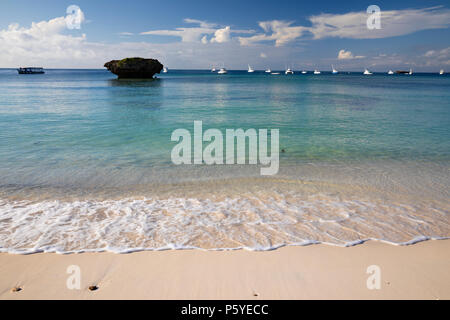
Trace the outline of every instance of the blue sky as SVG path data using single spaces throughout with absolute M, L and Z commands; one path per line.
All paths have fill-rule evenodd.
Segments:
M 0 67 L 34 64 L 48 67 L 101 68 L 105 61 L 128 56 L 156 57 L 170 68 L 209 68 L 213 65 L 225 66 L 231 69 L 245 69 L 248 63 L 259 69 L 265 68 L 282 69 L 287 65 L 297 69 L 329 69 L 331 64 L 343 70 L 359 70 L 366 67 L 376 71 L 411 67 L 418 71 L 435 71 L 442 68 L 450 70 L 450 9 L 446 1 L 283 1 L 194 1 L 103 1 L 0 0 Z M 81 9 L 83 17 L 80 29 L 67 29 L 66 24 L 66 8 L 74 3 Z M 369 30 L 365 25 L 368 15 L 365 9 L 372 4 L 378 5 L 381 10 L 381 30 Z

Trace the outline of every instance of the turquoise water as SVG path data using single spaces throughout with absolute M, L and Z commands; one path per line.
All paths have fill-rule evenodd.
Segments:
M 179 127 L 193 131 L 194 120 L 202 120 L 204 129 L 271 128 L 280 130 L 280 148 L 286 151 L 280 154 L 280 177 L 312 181 L 342 182 L 362 186 L 360 191 L 350 191 L 355 201 L 355 194 L 363 194 L 359 200 L 368 196 L 367 186 L 392 190 L 389 196 L 405 199 L 413 193 L 408 191 L 397 197 L 397 191 L 412 187 L 419 195 L 424 190 L 433 190 L 430 196 L 433 201 L 444 201 L 431 209 L 430 204 L 420 204 L 421 208 L 438 211 L 442 229 L 425 232 L 407 232 L 401 236 L 379 236 L 394 242 L 409 241 L 417 237 L 448 236 L 448 192 L 450 153 L 450 76 L 433 74 L 395 75 L 376 74 L 368 77 L 358 73 L 333 75 L 327 73 L 289 76 L 232 71 L 222 76 L 206 71 L 190 71 L 172 70 L 152 81 L 120 80 L 105 70 L 47 70 L 45 75 L 18 75 L 16 71 L 3 69 L 0 73 L 0 189 L 4 198 L 3 211 L 7 215 L 16 211 L 9 201 L 19 193 L 23 201 L 45 189 L 45 199 L 53 199 L 49 187 L 56 193 L 70 194 L 71 190 L 103 191 L 121 187 L 120 193 L 114 193 L 114 200 L 129 197 L 139 185 L 141 196 L 158 184 L 225 178 L 255 178 L 259 175 L 250 169 L 218 166 L 174 166 L 169 156 L 175 143 L 170 141 L 171 132 Z M 344 187 L 331 191 L 329 186 L 316 191 L 296 190 L 297 194 L 335 194 L 342 191 Z M 31 242 L 21 245 L 10 235 L 3 238 L 15 244 L 0 244 L 6 250 L 29 247 Z M 254 246 L 269 247 L 276 244 L 296 243 L 291 239 L 284 239 L 279 243 L 265 233 L 269 246 L 263 241 Z M 138 244 L 119 246 L 129 248 L 146 248 L 163 247 L 172 241 L 157 244 Z M 347 209 L 357 204 L 345 202 L 347 198 L 340 196 L 340 205 Z M 56 239 L 47 239 L 46 245 L 33 243 L 35 250 L 51 245 Z M 341 240 L 345 243 L 365 238 L 346 235 Z M 185 240 L 173 246 L 203 246 Z M 202 208 L 226 206 L 222 202 L 214 204 L 202 204 Z M 302 241 L 322 241 L 314 237 L 301 237 Z M 105 248 L 97 243 L 86 246 L 92 249 Z M 258 189 L 265 191 L 278 189 L 261 185 Z M 79 243 L 69 248 L 86 248 L 85 244 Z M 144 202 L 137 210 L 148 210 Z M 168 210 L 180 205 L 166 204 Z M 225 241 L 222 246 L 237 246 Z M 48 210 L 66 210 L 50 206 Z M 408 211 L 407 215 L 417 211 L 416 207 Z M 112 196 L 101 199 L 108 202 Z M 272 196 L 260 196 L 266 200 Z M 88 210 L 82 206 L 76 210 Z
M 282 76 L 233 72 L 223 77 L 206 71 L 172 71 L 154 81 L 120 81 L 105 70 L 48 70 L 45 75 L 20 76 L 13 70 L 0 70 L 0 158 L 2 162 L 0 177 L 3 185 L 18 183 L 29 184 L 52 183 L 52 172 L 59 175 L 69 172 L 72 181 L 78 175 L 95 174 L 104 170 L 122 168 L 140 170 L 171 167 L 170 152 L 175 143 L 170 141 L 171 132 L 179 127 L 193 131 L 193 120 L 202 120 L 204 129 L 211 128 L 278 128 L 280 132 L 280 148 L 287 150 L 281 157 L 281 166 L 306 161 L 343 161 L 367 159 L 408 159 L 450 160 L 450 77 L 435 75 L 394 76 L 376 75 L 369 77 L 359 74 Z

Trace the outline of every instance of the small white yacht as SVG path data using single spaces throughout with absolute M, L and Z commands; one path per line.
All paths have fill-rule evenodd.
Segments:
M 295 71 L 291 70 L 291 68 L 288 68 L 285 72 L 286 75 L 291 75 L 295 73 L 293 72 Z
M 366 68 L 364 72 L 362 73 L 365 75 L 370 75 L 374 74 L 371 72 Z
M 168 73 L 168 70 L 165 66 L 163 69 L 163 73 Z
M 271 75 L 280 75 L 280 72 L 272 72 Z
M 254 73 L 255 71 L 249 64 L 248 67 L 248 73 Z
M 218 74 L 227 74 L 228 72 L 225 68 L 221 68 L 218 72 Z
M 314 72 L 315 75 L 321 74 L 321 72 L 319 70 L 315 69 Z
M 216 72 L 216 68 L 214 67 L 212 67 L 211 72 Z
M 444 73 L 444 69 L 441 69 L 439 73 L 441 75 L 445 74 Z
M 388 73 L 388 75 L 392 75 L 395 73 L 391 70 L 389 70 Z
M 338 72 L 334 67 L 332 64 L 332 74 L 338 74 Z
M 304 70 L 300 73 L 304 74 L 307 74 L 307 71 Z
M 272 70 L 269 68 L 264 71 L 267 73 L 272 73 Z

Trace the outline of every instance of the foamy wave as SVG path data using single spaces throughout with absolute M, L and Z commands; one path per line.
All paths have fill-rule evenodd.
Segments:
M 246 196 L 218 199 L 171 198 L 167 199 L 155 199 L 151 198 L 98 201 L 43 201 L 39 202 L 0 200 L 0 252 L 24 254 L 39 252 L 71 253 L 76 252 L 105 251 L 120 253 L 148 250 L 193 249 L 216 250 L 270 250 L 289 245 L 307 245 L 321 243 L 340 246 L 352 246 L 370 240 L 378 240 L 397 245 L 406 245 L 426 240 L 447 238 L 450 234 L 448 210 L 427 204 L 416 205 L 390 204 L 362 201 L 336 199 L 324 197 L 301 199 L 294 195 L 274 194 L 270 196 Z

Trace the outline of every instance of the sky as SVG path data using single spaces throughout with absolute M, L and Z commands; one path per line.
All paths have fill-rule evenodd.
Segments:
M 420 0 L 401 1 L 303 1 L 229 0 L 225 1 L 181 0 L 150 1 L 82 0 L 0 0 L 0 68 L 14 68 L 20 66 L 41 66 L 47 68 L 102 68 L 104 63 L 110 60 L 137 56 L 157 59 L 170 69 L 208 69 L 213 66 L 231 69 L 246 69 L 249 63 L 254 69 L 270 68 L 280 70 L 290 67 L 296 70 L 331 69 L 331 64 L 339 70 L 356 71 L 368 68 L 372 71 L 407 69 L 433 72 L 443 69 L 450 69 L 450 4 L 446 1 Z M 380 10 L 379 16 L 368 10 L 369 5 L 377 5 Z

